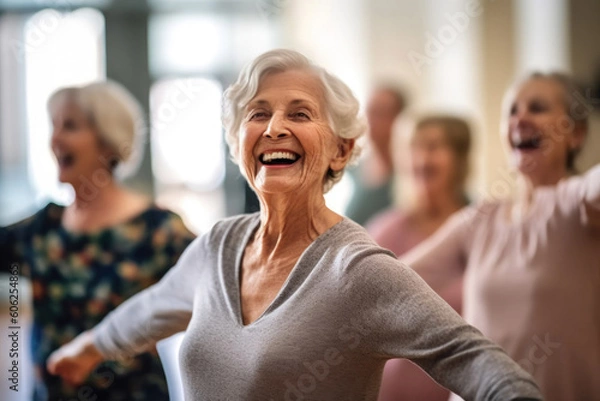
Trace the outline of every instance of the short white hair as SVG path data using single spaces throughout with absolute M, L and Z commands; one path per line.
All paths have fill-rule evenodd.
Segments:
M 261 79 L 272 73 L 293 70 L 306 70 L 312 72 L 321 82 L 325 96 L 325 105 L 330 127 L 336 136 L 347 139 L 358 139 L 366 130 L 366 124 L 364 118 L 359 115 L 359 103 L 348 86 L 338 78 L 321 67 L 316 65 L 299 52 L 285 49 L 278 49 L 264 53 L 255 59 L 242 70 L 236 82 L 229 87 L 224 93 L 223 112 L 223 123 L 231 157 L 234 162 L 238 163 L 238 145 L 243 116 L 243 110 L 256 95 Z M 344 170 L 336 171 L 328 171 L 324 184 L 325 193 L 342 177 Z M 358 157 L 360 153 L 360 147 L 355 143 L 348 164 L 353 163 Z
M 48 113 L 53 117 L 59 108 L 67 101 L 72 103 L 82 111 L 100 138 L 114 150 L 116 158 L 114 167 L 116 175 L 123 178 L 134 173 L 139 166 L 143 153 L 143 145 L 146 129 L 143 112 L 139 103 L 125 87 L 115 81 L 108 80 L 77 87 L 64 87 L 54 92 L 47 101 Z

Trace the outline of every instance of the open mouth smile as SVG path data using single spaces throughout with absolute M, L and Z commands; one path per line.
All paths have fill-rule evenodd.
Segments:
M 260 155 L 259 159 L 262 164 L 269 166 L 290 165 L 296 162 L 301 156 L 291 151 L 272 151 L 270 152 L 266 152 Z
M 539 136 L 533 136 L 535 137 L 523 138 L 514 138 L 512 141 L 512 147 L 515 149 L 528 151 L 526 150 L 535 150 L 541 148 L 542 142 L 542 138 Z
M 60 168 L 66 168 L 70 167 L 74 164 L 75 160 L 75 156 L 73 154 L 69 153 L 56 153 L 56 157 L 58 164 Z

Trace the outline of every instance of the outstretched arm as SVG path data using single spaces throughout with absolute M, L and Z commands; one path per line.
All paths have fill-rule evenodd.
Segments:
M 127 358 L 148 350 L 160 340 L 187 328 L 192 312 L 194 292 L 194 283 L 198 283 L 199 268 L 198 264 L 203 245 L 202 239 L 198 239 L 188 247 L 174 267 L 156 284 L 130 298 L 107 316 L 102 322 L 93 329 L 83 333 L 53 353 L 48 360 L 48 369 L 50 373 L 59 375 L 66 381 L 72 384 L 79 384 L 89 375 L 98 364 L 104 360 Z
M 375 354 L 387 358 L 408 358 L 417 364 L 439 383 L 467 400 L 488 401 L 515 400 L 521 398 L 542 400 L 539 390 L 533 379 L 496 344 L 482 335 L 477 329 L 469 325 L 438 296 L 407 266 L 399 266 L 396 260 L 379 257 L 375 259 L 365 259 L 360 268 L 362 280 L 355 288 L 353 295 L 361 305 L 360 316 L 370 336 L 369 346 L 374 347 Z
M 444 298 L 450 297 L 457 298 L 450 293 L 456 293 L 455 289 L 459 289 L 467 262 L 465 244 L 468 239 L 469 228 L 478 212 L 476 208 L 465 208 L 451 216 L 432 236 L 405 254 L 400 256 L 400 260 L 408 265 L 420 275 L 430 287 Z

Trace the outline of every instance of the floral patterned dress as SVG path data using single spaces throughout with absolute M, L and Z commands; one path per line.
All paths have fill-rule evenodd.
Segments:
M 126 222 L 91 234 L 78 234 L 67 231 L 60 222 L 65 207 L 50 203 L 34 215 L 14 225 L 0 229 L 0 255 L 3 270 L 16 262 L 22 275 L 31 279 L 33 290 L 34 324 L 32 352 L 37 375 L 36 399 L 47 399 L 51 401 L 68 401 L 82 398 L 99 401 L 142 400 L 168 400 L 168 391 L 162 367 L 156 353 L 143 354 L 132 360 L 116 363 L 103 363 L 82 386 L 72 387 L 62 382 L 58 377 L 50 375 L 45 368 L 47 358 L 55 350 L 82 332 L 92 328 L 123 301 L 156 282 L 174 265 L 183 251 L 194 238 L 176 214 L 153 206 Z

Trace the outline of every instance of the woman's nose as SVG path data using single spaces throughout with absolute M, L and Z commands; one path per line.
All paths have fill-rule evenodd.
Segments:
M 513 113 L 513 114 L 510 119 L 511 126 L 518 128 L 526 127 L 531 125 L 531 123 L 530 114 L 525 110 L 518 110 Z
M 275 113 L 272 117 L 267 128 L 264 133 L 265 137 L 273 139 L 278 138 L 282 138 L 287 136 L 290 134 L 285 124 L 285 121 L 283 117 L 280 113 Z
M 60 145 L 63 141 L 63 131 L 58 127 L 53 127 L 52 130 L 50 138 L 50 146 L 53 147 Z

